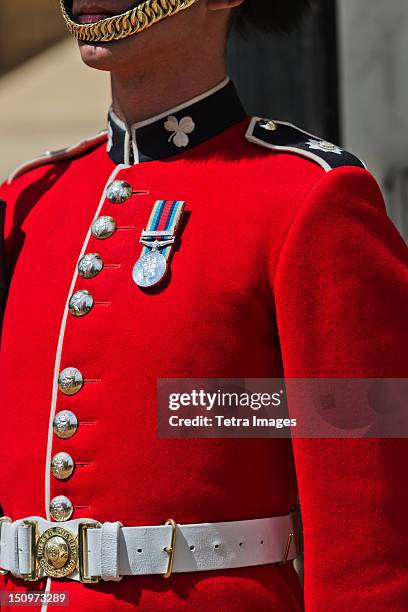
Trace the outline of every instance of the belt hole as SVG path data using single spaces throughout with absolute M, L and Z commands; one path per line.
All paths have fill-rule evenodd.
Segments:
M 216 549 L 220 548 L 219 547 L 219 544 L 215 544 L 214 547 Z
M 143 551 L 144 550 L 140 548 L 138 549 L 137 550 L 138 553 L 142 553 Z

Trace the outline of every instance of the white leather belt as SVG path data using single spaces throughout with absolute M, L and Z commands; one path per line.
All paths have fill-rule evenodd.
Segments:
M 79 519 L 62 522 L 50 522 L 40 517 L 34 516 L 12 522 L 7 516 L 0 519 L 0 569 L 27 580 L 35 580 L 46 575 L 58 578 L 66 577 L 83 582 L 96 582 L 101 578 L 105 580 L 120 580 L 122 576 L 160 574 L 167 577 L 173 572 L 188 572 L 226 569 L 275 563 L 283 563 L 297 556 L 294 532 L 293 513 L 284 516 L 231 522 L 191 524 L 177 524 L 170 519 L 165 525 L 142 527 L 124 527 L 118 522 L 106 522 L 102 524 L 90 519 Z

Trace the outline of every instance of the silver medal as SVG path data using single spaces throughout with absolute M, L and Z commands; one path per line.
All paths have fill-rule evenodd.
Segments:
M 142 288 L 148 288 L 157 285 L 164 277 L 168 269 L 168 259 L 171 249 L 175 241 L 175 231 L 180 217 L 184 209 L 184 202 L 178 201 L 171 204 L 178 204 L 178 217 L 176 214 L 176 220 L 173 219 L 173 225 L 170 229 L 161 230 L 145 229 L 141 232 L 141 236 L 139 242 L 144 245 L 143 253 L 134 266 L 132 272 L 132 277 L 136 285 Z M 160 200 L 157 201 L 153 210 L 157 216 L 161 214 L 166 201 Z M 166 256 L 160 250 L 165 249 Z
M 141 257 L 134 266 L 132 274 L 133 279 L 136 284 L 141 287 L 150 287 L 155 285 L 160 282 L 166 273 L 167 267 L 167 262 L 166 257 L 156 250 L 152 250 Z

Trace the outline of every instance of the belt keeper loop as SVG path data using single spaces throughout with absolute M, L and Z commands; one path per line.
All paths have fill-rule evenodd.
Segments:
M 172 529 L 171 540 L 170 546 L 169 546 L 164 549 L 168 554 L 169 558 L 168 561 L 167 571 L 163 574 L 163 578 L 169 578 L 172 574 L 173 569 L 174 559 L 176 548 L 177 522 L 173 519 L 170 518 L 166 520 L 165 525 L 171 525 Z
M 13 522 L 11 518 L 7 516 L 4 516 L 0 517 L 0 547 L 1 545 L 1 528 L 3 523 L 11 523 Z M 3 576 L 7 574 L 8 572 L 8 570 L 2 569 L 0 566 L 0 576 Z
M 295 545 L 295 550 L 297 554 L 297 541 L 295 533 L 295 523 L 296 509 L 292 507 L 290 510 L 289 514 L 291 518 L 291 524 L 285 549 L 282 561 L 278 562 L 278 565 L 283 565 L 287 562 L 291 547 L 293 541 Z
M 101 578 L 106 581 L 114 581 L 118 582 L 123 578 L 119 574 L 119 563 L 120 531 L 123 526 L 121 522 L 103 522 L 101 529 L 101 545 L 100 552 Z M 110 555 L 106 555 L 107 550 L 109 550 Z
M 285 549 L 284 554 L 282 561 L 278 562 L 278 565 L 283 565 L 287 562 L 292 542 L 294 540 L 295 536 L 294 532 L 290 531 Z

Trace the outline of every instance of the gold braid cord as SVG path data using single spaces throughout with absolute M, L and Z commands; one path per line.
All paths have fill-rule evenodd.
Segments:
M 74 21 L 66 8 L 64 0 L 60 0 L 62 12 L 68 28 L 71 34 L 79 40 L 89 42 L 108 42 L 125 38 L 143 31 L 167 17 L 174 15 L 196 3 L 199 0 L 146 0 L 134 8 L 122 14 L 114 16 L 104 19 L 92 24 L 79 24 Z

